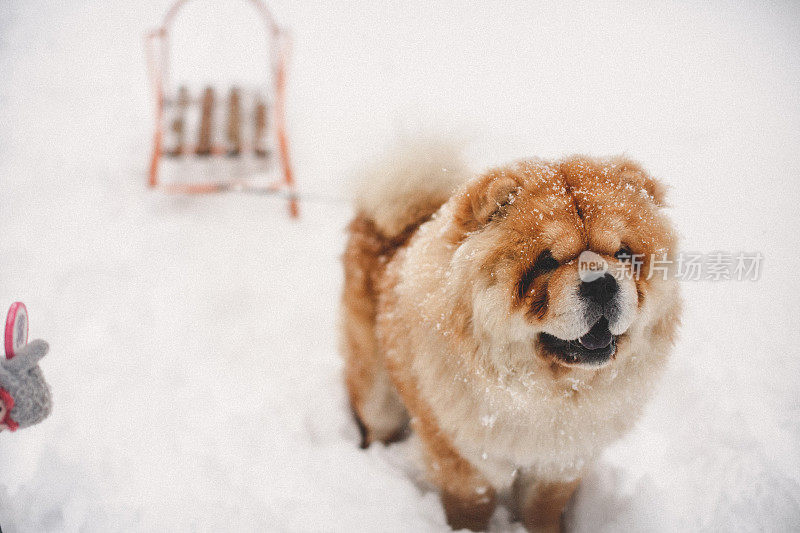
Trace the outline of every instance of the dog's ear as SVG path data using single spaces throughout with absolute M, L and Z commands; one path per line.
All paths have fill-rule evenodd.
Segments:
M 520 188 L 518 181 L 511 176 L 501 171 L 487 173 L 468 185 L 465 191 L 461 193 L 457 201 L 454 216 L 455 235 L 453 235 L 453 241 L 459 241 L 467 234 L 478 230 L 503 211 L 513 201 Z
M 665 207 L 667 187 L 656 179 L 651 177 L 639 164 L 630 160 L 623 158 L 619 158 L 614 161 L 618 166 L 618 176 L 622 181 L 644 189 L 653 200 L 658 207 Z

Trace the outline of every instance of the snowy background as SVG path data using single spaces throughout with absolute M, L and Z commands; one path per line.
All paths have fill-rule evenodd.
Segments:
M 142 34 L 160 22 L 167 0 L 59 2 L 0 0 L 0 307 L 24 300 L 32 316 L 31 335 L 52 343 L 43 365 L 57 403 L 52 417 L 36 428 L 0 436 L 0 523 L 4 531 L 447 531 L 437 496 L 419 480 L 413 441 L 360 451 L 345 401 L 335 338 L 347 204 L 306 202 L 299 222 L 289 222 L 283 201 L 246 196 L 168 197 L 145 189 L 153 107 L 142 52 Z M 328 2 L 273 1 L 274 14 L 295 34 L 287 111 L 299 185 L 307 193 L 344 197 L 351 172 L 399 136 L 431 128 L 465 137 L 475 169 L 525 156 L 627 153 L 671 185 L 672 210 L 686 251 L 762 251 L 763 277 L 758 282 L 685 282 L 685 324 L 668 373 L 636 430 L 606 452 L 584 482 L 567 516 L 574 531 L 790 530 L 800 527 L 800 282 L 797 275 L 800 163 L 800 5 L 791 2 L 595 3 Z M 187 72 L 217 80 L 258 75 L 258 26 L 248 3 L 195 1 L 176 22 L 183 25 Z M 219 40 L 236 49 L 211 73 L 192 64 Z M 501 507 L 492 520 L 493 531 L 520 530 Z

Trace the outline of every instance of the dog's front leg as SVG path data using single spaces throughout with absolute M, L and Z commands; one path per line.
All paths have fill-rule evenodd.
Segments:
M 528 531 L 555 533 L 564 531 L 563 522 L 563 512 L 580 482 L 580 478 L 568 481 L 548 481 L 537 479 L 533 475 L 521 473 L 515 482 L 515 494 L 523 523 Z
M 458 453 L 445 435 L 432 424 L 427 424 L 419 418 L 415 418 L 411 423 L 424 444 L 429 475 L 433 483 L 439 487 L 441 500 L 444 508 L 448 524 L 455 530 L 466 528 L 476 532 L 485 530 L 496 506 L 496 497 L 495 490 L 478 470 Z

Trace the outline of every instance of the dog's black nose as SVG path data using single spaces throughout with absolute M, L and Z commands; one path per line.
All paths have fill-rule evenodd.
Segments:
M 608 303 L 615 296 L 618 291 L 618 285 L 616 280 L 610 273 L 605 273 L 604 276 L 590 282 L 582 282 L 579 290 L 580 296 L 601 305 Z

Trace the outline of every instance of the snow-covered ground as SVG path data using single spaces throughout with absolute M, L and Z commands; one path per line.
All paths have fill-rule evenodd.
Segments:
M 300 222 L 289 222 L 283 202 L 258 196 L 166 197 L 143 187 L 150 146 L 151 102 L 141 50 L 143 32 L 158 23 L 168 0 L 59 2 L 4 0 L 0 13 L 0 305 L 25 300 L 32 317 L 32 334 L 52 343 L 43 365 L 57 401 L 53 416 L 40 426 L 0 437 L 0 523 L 4 531 L 447 531 L 437 497 L 419 478 L 413 442 L 359 451 L 342 386 L 335 340 L 343 229 L 350 213 L 346 204 L 304 203 Z M 800 158 L 800 6 L 795 3 L 561 3 L 341 2 L 273 2 L 275 14 L 295 35 L 288 113 L 301 191 L 344 197 L 351 171 L 398 136 L 432 128 L 466 138 L 475 168 L 525 156 L 628 153 L 670 184 L 672 209 L 687 251 L 758 251 L 764 254 L 763 273 L 757 282 L 685 282 L 685 325 L 668 372 L 638 429 L 607 451 L 585 480 L 568 514 L 575 531 L 780 531 L 800 528 L 800 284 L 797 265 Z M 184 42 L 188 57 L 198 58 L 189 37 L 245 47 L 213 73 L 220 81 L 234 70 L 245 79 L 263 65 L 248 62 L 252 7 L 204 11 L 213 0 L 197 0 L 187 5 Z M 492 520 L 493 531 L 519 530 L 502 507 Z

